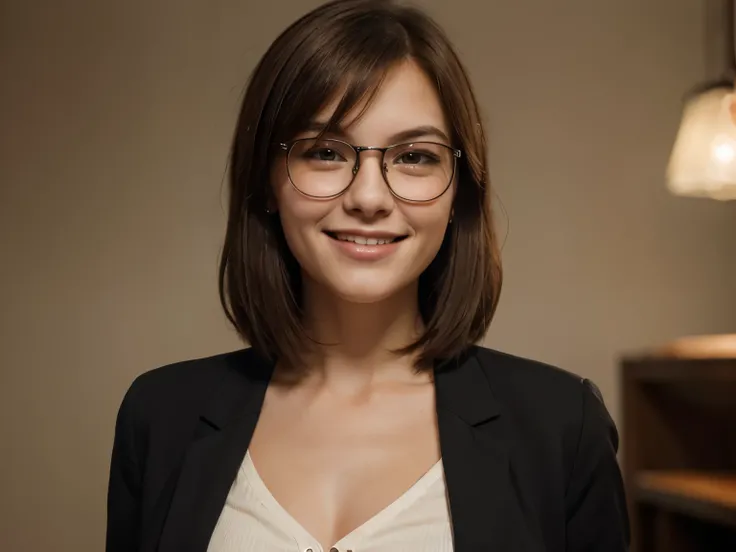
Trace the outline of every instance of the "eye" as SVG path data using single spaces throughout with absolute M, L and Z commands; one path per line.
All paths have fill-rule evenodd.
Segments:
M 415 165 L 419 165 L 434 164 L 440 161 L 439 160 L 438 156 L 430 152 L 415 150 L 410 151 L 405 151 L 396 156 L 394 160 L 394 164 Z
M 325 147 L 319 147 L 315 146 L 306 151 L 303 155 L 310 160 L 326 162 L 343 162 L 348 160 L 337 150 Z

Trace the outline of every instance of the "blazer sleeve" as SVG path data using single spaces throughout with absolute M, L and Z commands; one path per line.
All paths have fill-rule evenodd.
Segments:
M 141 479 L 142 469 L 140 457 L 140 440 L 141 424 L 136 412 L 140 410 L 136 396 L 136 384 L 134 383 L 125 395 L 117 415 L 111 458 L 108 488 L 107 505 L 106 552 L 133 552 L 138 550 L 140 541 L 141 495 Z
M 582 421 L 575 460 L 566 496 L 567 540 L 566 552 L 623 552 L 629 550 L 630 532 L 628 515 L 622 478 L 616 455 L 618 448 L 618 432 L 604 404 L 599 389 L 590 380 L 582 380 Z

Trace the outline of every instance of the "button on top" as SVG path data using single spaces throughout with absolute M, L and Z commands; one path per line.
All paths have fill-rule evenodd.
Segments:
M 330 552 L 339 552 L 339 550 L 337 548 L 333 547 L 330 550 Z

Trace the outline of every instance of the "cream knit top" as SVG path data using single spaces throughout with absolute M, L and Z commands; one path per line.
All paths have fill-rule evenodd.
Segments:
M 256 471 L 249 453 L 247 453 L 231 488 L 209 544 L 208 552 L 448 552 L 453 552 L 451 522 L 441 459 L 400 497 L 362 525 L 327 549 L 323 548 L 274 498 Z

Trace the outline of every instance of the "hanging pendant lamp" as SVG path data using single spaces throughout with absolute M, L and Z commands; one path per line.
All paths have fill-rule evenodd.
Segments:
M 734 92 L 734 77 L 736 73 L 736 56 L 734 52 L 734 0 L 728 0 L 722 19 L 725 28 L 728 66 L 723 79 L 700 87 L 690 95 L 686 102 L 678 132 L 667 168 L 667 187 L 674 195 L 693 197 L 703 197 L 721 200 L 736 200 L 736 96 Z

